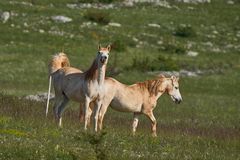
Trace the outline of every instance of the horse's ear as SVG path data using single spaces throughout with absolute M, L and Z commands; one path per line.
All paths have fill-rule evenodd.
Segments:
M 174 81 L 179 81 L 179 77 L 173 76 L 171 76 L 171 79 Z
M 98 50 L 102 49 L 101 48 L 101 44 L 98 44 Z
M 110 43 L 107 47 L 107 48 L 110 53 L 111 47 Z
M 172 81 L 173 80 L 177 78 L 175 76 L 171 76 Z
M 162 74 L 161 74 L 156 77 L 160 78 L 167 78 Z

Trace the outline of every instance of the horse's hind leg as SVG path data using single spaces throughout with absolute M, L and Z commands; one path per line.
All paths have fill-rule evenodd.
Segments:
M 63 100 L 64 99 L 60 96 L 55 96 L 55 101 L 53 109 L 53 111 L 56 121 L 59 121 L 58 113 L 58 109 L 61 104 L 62 104 Z
M 83 123 L 84 121 L 84 110 L 83 105 L 81 102 L 79 105 L 79 117 L 80 123 Z
M 139 113 L 134 113 L 134 116 L 132 126 L 132 130 L 134 136 L 136 132 L 136 130 L 138 125 L 139 117 L 138 118 Z
M 66 96 L 63 96 L 63 100 L 59 107 L 58 106 L 57 114 L 59 122 L 58 123 L 61 128 L 62 124 L 62 115 L 67 104 L 69 100 Z
M 83 103 L 80 103 L 79 108 L 79 117 L 80 123 L 83 123 L 84 121 L 84 110 Z M 88 119 L 88 126 L 90 126 L 91 120 L 92 108 L 94 107 L 94 103 L 93 102 L 88 105 L 90 105 L 88 110 L 89 114 Z
M 103 127 L 102 123 L 103 125 L 103 122 L 104 116 L 107 110 L 108 106 L 109 105 L 106 105 L 102 104 L 102 105 L 99 112 L 98 121 L 98 126 L 100 131 L 101 131 Z

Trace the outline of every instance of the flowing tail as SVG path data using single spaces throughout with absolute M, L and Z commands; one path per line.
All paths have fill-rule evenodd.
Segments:
M 52 78 L 52 74 L 58 70 L 63 67 L 70 67 L 70 63 L 68 58 L 66 54 L 64 53 L 59 53 L 55 55 L 54 55 L 51 60 L 48 67 L 49 73 L 49 82 L 48 95 L 47 100 L 46 111 L 46 115 L 47 117 L 49 106 L 50 96 L 51 88 Z

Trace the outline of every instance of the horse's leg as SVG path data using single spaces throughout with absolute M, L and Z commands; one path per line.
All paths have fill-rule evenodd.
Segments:
M 98 129 L 98 121 L 99 111 L 101 107 L 102 103 L 102 100 L 98 99 L 96 102 L 96 104 L 94 108 L 94 129 L 96 133 Z
M 99 112 L 98 121 L 99 129 L 101 132 L 102 128 L 102 123 L 106 112 L 108 107 L 108 105 L 104 104 L 102 104 L 102 105 Z
M 83 103 L 80 103 L 79 108 L 79 117 L 80 123 L 83 123 L 84 121 L 84 110 Z M 88 126 L 90 126 L 91 120 L 92 108 L 94 107 L 94 103 L 90 103 L 90 106 L 88 110 L 89 114 L 88 122 Z
M 87 130 L 88 121 L 89 119 L 89 113 L 88 115 L 89 111 L 90 98 L 86 97 L 84 103 L 84 130 Z
M 89 104 L 88 113 L 88 124 L 89 128 L 91 124 L 91 117 L 93 110 L 92 112 L 93 107 L 94 109 L 95 103 L 93 102 Z
M 138 118 L 139 113 L 134 113 L 134 116 L 132 126 L 132 130 L 134 136 L 136 132 L 136 130 L 138 125 L 139 117 Z
M 83 108 L 84 110 L 83 105 L 81 102 L 79 105 L 79 117 L 80 123 L 83 123 L 84 119 L 84 111 Z
M 63 96 L 63 100 L 60 106 L 58 108 L 58 112 L 57 110 L 58 114 L 57 112 L 59 119 L 59 127 L 62 127 L 62 115 L 67 104 L 69 100 L 66 96 Z
M 156 129 L 157 123 L 152 111 L 153 110 L 150 111 L 145 113 L 146 116 L 150 119 L 152 123 L 152 128 L 151 126 L 152 132 L 152 136 L 155 137 L 157 136 Z
M 54 107 L 53 106 L 53 111 L 55 118 L 56 121 L 59 122 L 58 111 L 59 106 L 61 105 L 63 100 L 62 96 L 58 95 L 58 97 L 56 94 L 55 98 Z

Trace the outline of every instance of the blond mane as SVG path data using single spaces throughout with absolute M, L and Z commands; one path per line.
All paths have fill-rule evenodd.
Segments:
M 145 89 L 147 89 L 151 96 L 153 95 L 157 95 L 158 91 L 158 87 L 161 85 L 165 78 L 166 77 L 161 77 L 158 79 L 148 80 L 146 81 L 137 83 L 137 85 L 144 90 Z

